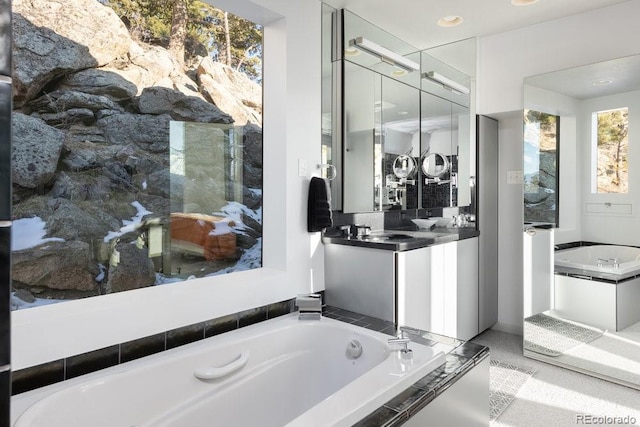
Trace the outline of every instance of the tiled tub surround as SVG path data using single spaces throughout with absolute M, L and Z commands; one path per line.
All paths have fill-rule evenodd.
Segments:
M 408 329 L 407 335 L 413 340 L 432 346 L 436 350 L 446 352 L 446 363 L 440 366 L 370 414 L 355 425 L 362 426 L 392 426 L 401 425 L 417 412 L 440 395 L 476 365 L 486 359 L 489 353 L 487 348 L 469 342 L 465 342 L 427 332 Z M 324 307 L 323 316 L 383 333 L 389 336 L 395 335 L 395 329 L 392 323 L 331 307 Z M 289 307 L 293 307 L 293 300 L 271 305 L 278 307 L 281 314 Z M 234 324 L 233 320 L 214 319 L 210 322 L 222 325 Z M 273 306 L 270 311 L 273 317 L 278 310 Z M 238 324 L 239 314 L 230 316 Z M 46 391 L 46 388 L 34 391 L 34 393 Z M 90 353 L 75 357 L 89 357 Z M 262 312 L 266 308 L 256 309 L 256 312 Z M 197 330 L 200 324 L 192 326 Z M 37 377 L 37 370 L 31 375 Z M 82 381 L 78 377 L 75 381 Z
M 58 360 L 32 367 L 12 372 L 12 391 L 14 395 L 86 374 L 160 352 L 186 344 L 234 330 L 246 326 L 290 313 L 295 310 L 295 300 L 291 299 L 194 324 L 146 337 Z

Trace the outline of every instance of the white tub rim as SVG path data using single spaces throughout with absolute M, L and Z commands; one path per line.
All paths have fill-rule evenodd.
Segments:
M 585 276 L 600 277 L 606 279 L 614 278 L 633 277 L 640 274 L 640 248 L 628 245 L 604 244 L 592 244 L 556 250 L 554 254 L 554 264 L 556 268 L 564 268 L 581 271 Z M 616 257 L 620 259 L 616 269 L 611 262 L 598 267 L 597 258 L 610 259 Z M 635 254 L 635 259 L 630 259 L 628 254 Z M 584 258 L 591 255 L 589 259 Z

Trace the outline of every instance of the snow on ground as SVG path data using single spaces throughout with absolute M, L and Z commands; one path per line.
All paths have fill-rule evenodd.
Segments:
M 123 220 L 123 227 L 116 231 L 112 231 L 107 234 L 104 238 L 104 242 L 109 242 L 115 238 L 119 237 L 129 232 L 135 231 L 142 223 L 143 217 L 152 213 L 142 206 L 138 201 L 135 201 L 130 204 L 136 208 L 137 212 L 135 216 L 130 220 Z
M 26 218 L 15 220 L 12 222 L 11 251 L 17 251 L 34 247 L 43 243 L 55 241 L 60 242 L 64 242 L 64 239 L 55 237 L 45 238 L 46 232 L 46 223 L 38 216 L 31 218 Z

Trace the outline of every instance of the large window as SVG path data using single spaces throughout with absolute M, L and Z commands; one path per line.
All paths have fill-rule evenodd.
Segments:
M 628 131 L 628 107 L 593 113 L 594 121 L 594 137 L 596 157 L 595 172 L 592 188 L 592 193 L 628 193 L 628 154 L 629 150 Z
M 200 2 L 160 2 L 110 0 L 97 2 L 87 10 L 70 10 L 43 23 L 42 16 L 14 4 L 14 66 L 13 163 L 12 308 L 16 309 L 262 267 L 262 27 Z M 51 40 L 48 55 L 43 59 L 32 45 Z M 104 40 L 114 40 L 105 51 Z
M 559 146 L 560 117 L 558 116 L 532 110 L 525 110 L 524 119 L 524 163 L 523 167 L 524 189 L 524 222 L 535 222 L 548 223 L 558 226 L 558 214 Z

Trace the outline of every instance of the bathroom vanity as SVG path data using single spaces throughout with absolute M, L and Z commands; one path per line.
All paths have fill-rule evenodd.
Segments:
M 325 296 L 327 304 L 380 319 L 464 340 L 468 340 L 479 333 L 478 316 L 478 231 L 470 227 L 444 228 L 431 231 L 387 231 L 359 237 L 323 237 L 325 252 Z

